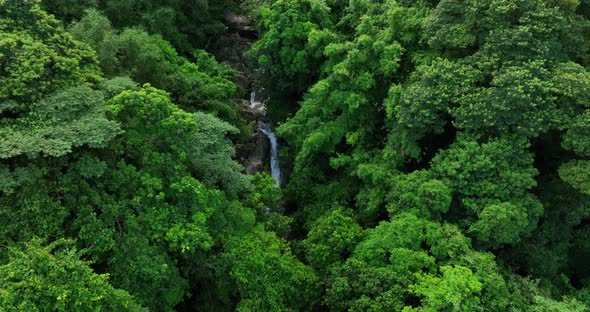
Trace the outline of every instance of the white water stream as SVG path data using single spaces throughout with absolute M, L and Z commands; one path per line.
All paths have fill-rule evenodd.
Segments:
M 275 185 L 280 188 L 281 184 L 281 171 L 279 159 L 279 155 L 277 138 L 275 134 L 271 129 L 270 124 L 265 123 L 263 128 L 261 129 L 262 133 L 266 135 L 270 141 L 271 145 L 271 157 L 270 161 L 271 171 L 271 176 L 275 179 L 276 183 Z
M 266 108 L 265 103 L 256 98 L 256 92 L 252 92 L 250 96 L 250 108 L 253 112 L 258 114 L 265 115 L 266 113 Z
M 259 130 L 269 139 L 271 147 L 270 154 L 270 158 L 271 176 L 275 179 L 275 183 L 276 187 L 281 187 L 281 175 L 282 175 L 279 158 L 279 147 L 276 135 L 272 130 L 270 123 L 264 123 Z M 252 91 L 250 101 L 250 109 L 253 111 L 264 115 L 266 112 L 266 107 L 264 103 L 256 98 L 256 93 Z

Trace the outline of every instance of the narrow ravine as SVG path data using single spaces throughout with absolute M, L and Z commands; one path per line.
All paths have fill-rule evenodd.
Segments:
M 252 22 L 249 18 L 231 13 L 227 13 L 225 18 L 228 26 L 228 33 L 217 41 L 214 49 L 219 60 L 230 64 L 236 71 L 235 82 L 241 90 L 239 98 L 234 99 L 235 104 L 242 108 L 242 113 L 253 123 L 254 129 L 252 135 L 236 145 L 238 160 L 244 165 L 247 174 L 251 175 L 265 171 L 270 167 L 270 175 L 274 178 L 276 186 L 280 188 L 284 184 L 279 155 L 280 148 L 278 139 L 267 116 L 267 109 L 265 101 L 257 96 L 263 92 L 255 92 L 251 79 L 255 70 L 247 66 L 245 53 L 258 38 Z

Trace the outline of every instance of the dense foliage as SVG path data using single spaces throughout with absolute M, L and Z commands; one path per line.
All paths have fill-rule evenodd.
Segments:
M 249 0 L 245 1 L 33 0 L 0 0 L 0 311 L 589 311 L 590 307 L 590 37 L 590 2 L 586 0 Z M 240 90 L 234 83 L 236 71 L 207 52 L 210 42 L 229 31 L 223 23 L 226 13 L 240 8 L 256 22 L 260 36 L 247 54 L 256 88 L 265 96 L 282 145 L 281 160 L 290 173 L 284 191 L 265 172 L 247 176 L 236 155 L 235 142 L 245 140 L 254 122 L 235 105 Z
M 100 9 L 118 29 L 129 27 L 141 26 L 148 32 L 160 35 L 170 42 L 182 52 L 192 52 L 192 49 L 207 45 L 211 37 L 222 33 L 226 30 L 223 21 L 224 10 L 238 6 L 233 0 L 220 1 L 198 0 L 181 1 L 173 0 L 58 0 L 43 0 L 41 4 L 43 8 L 65 22 L 69 22 L 82 19 L 88 9 Z
M 219 119 L 222 104 L 234 111 L 229 102 L 237 88 L 230 82 L 232 71 L 202 50 L 194 52 L 194 63 L 177 54 L 171 44 L 138 28 L 119 30 L 111 27 L 109 20 L 97 11 L 87 11 L 80 21 L 70 24 L 68 33 L 60 21 L 45 12 L 38 1 L 1 1 L 0 12 L 1 51 L 0 135 L 0 251 L 1 307 L 10 311 L 35 310 L 83 311 L 92 310 L 139 310 L 170 311 L 180 304 L 202 306 L 210 310 L 231 310 L 240 294 L 237 289 L 249 282 L 239 280 L 232 269 L 249 260 L 232 257 L 234 250 L 259 248 L 255 245 L 237 246 L 255 230 L 256 210 L 268 200 L 269 179 L 253 180 L 243 174 L 241 166 L 233 160 L 235 150 L 228 136 L 239 131 L 235 126 Z M 145 81 L 168 91 L 159 90 Z M 301 270 L 312 271 L 301 264 Z M 259 229 L 254 233 L 267 233 Z
M 307 260 L 324 278 L 325 293 L 322 305 L 332 311 L 476 311 L 483 310 L 580 311 L 588 309 L 589 272 L 579 267 L 587 258 L 588 184 L 588 167 L 584 142 L 590 84 L 588 65 L 590 27 L 587 1 L 498 0 L 474 1 L 382 1 L 360 0 L 344 2 L 310 0 L 278 1 L 261 8 L 262 37 L 251 52 L 265 77 L 258 82 L 267 91 L 274 109 L 285 112 L 274 116 L 284 123 L 277 129 L 287 144 L 294 165 L 287 191 L 291 209 L 307 237 L 299 244 Z M 296 97 L 297 103 L 285 101 L 281 96 Z M 279 119 L 293 111 L 291 118 Z

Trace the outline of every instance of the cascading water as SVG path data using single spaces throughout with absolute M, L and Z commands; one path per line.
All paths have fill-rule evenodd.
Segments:
M 279 155 L 277 138 L 275 134 L 271 129 L 270 124 L 265 123 L 263 127 L 259 130 L 267 136 L 271 144 L 271 157 L 270 161 L 271 171 L 271 176 L 275 179 L 276 183 L 275 185 L 280 188 L 281 184 L 281 171 L 279 159 Z
M 281 185 L 281 171 L 279 159 L 278 155 L 279 151 L 278 141 L 276 135 L 272 130 L 270 123 L 262 123 L 259 130 L 269 139 L 271 148 L 270 153 L 270 159 L 271 175 L 276 181 L 275 186 L 280 187 Z M 266 112 L 266 107 L 264 102 L 257 99 L 256 96 L 256 92 L 252 92 L 250 99 L 250 111 L 261 116 L 265 116 Z
M 250 96 L 250 110 L 255 113 L 257 114 L 264 115 L 266 114 L 266 108 L 264 103 L 256 98 L 256 92 L 252 92 Z

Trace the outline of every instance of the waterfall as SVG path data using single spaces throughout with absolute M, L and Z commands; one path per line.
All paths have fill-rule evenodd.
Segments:
M 252 92 L 250 95 L 250 100 L 248 108 L 251 113 L 257 116 L 258 126 L 260 132 L 267 137 L 270 142 L 271 149 L 270 152 L 270 159 L 271 175 L 275 181 L 275 185 L 280 188 L 281 186 L 281 171 L 279 159 L 279 148 L 276 134 L 272 130 L 270 123 L 264 121 L 266 118 L 266 103 L 258 98 L 256 92 Z M 264 154 L 262 154 L 258 163 L 261 163 Z
M 260 129 L 263 134 L 267 136 L 271 144 L 271 158 L 270 162 L 271 170 L 271 175 L 276 181 L 276 186 L 280 188 L 281 184 L 281 171 L 278 152 L 278 145 L 277 138 L 275 134 L 272 130 L 269 123 L 265 123 L 263 127 Z
M 249 107 L 252 112 L 256 114 L 265 115 L 266 113 L 266 108 L 264 102 L 261 101 L 256 98 L 256 92 L 252 92 L 250 96 L 250 105 Z

